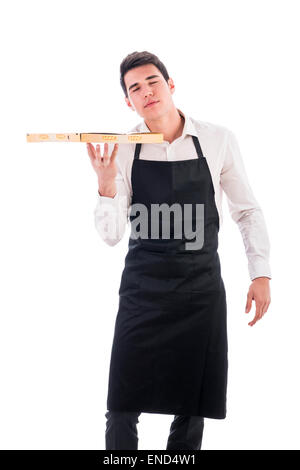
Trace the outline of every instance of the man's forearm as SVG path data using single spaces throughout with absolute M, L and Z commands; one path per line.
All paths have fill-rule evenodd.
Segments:
M 115 181 L 107 183 L 103 183 L 99 181 L 98 182 L 98 192 L 100 196 L 110 197 L 113 198 L 116 194 L 117 192 L 116 185 Z

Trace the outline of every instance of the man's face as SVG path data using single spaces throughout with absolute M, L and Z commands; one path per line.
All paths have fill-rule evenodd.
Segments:
M 173 81 L 170 77 L 167 84 L 167 82 L 157 67 L 152 64 L 148 64 L 133 68 L 124 75 L 124 80 L 128 95 L 129 96 L 124 98 L 128 106 L 146 120 L 157 119 L 168 111 L 173 104 L 172 95 L 175 89 Z M 146 104 L 151 101 L 157 101 L 157 103 L 149 106 Z

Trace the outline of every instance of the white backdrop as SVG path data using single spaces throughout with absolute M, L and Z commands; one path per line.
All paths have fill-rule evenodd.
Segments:
M 118 304 L 118 290 L 128 244 L 129 226 L 121 242 L 114 247 L 107 246 L 95 230 L 93 213 L 97 200 L 97 178 L 90 164 L 84 143 L 26 143 L 26 132 L 126 132 L 142 119 L 127 107 L 119 81 L 119 65 L 130 52 L 147 50 L 154 53 L 164 62 L 176 88 L 173 98 L 176 106 L 193 118 L 227 126 L 237 136 L 253 191 L 263 210 L 271 243 L 271 304 L 267 313 L 254 327 L 247 326 L 255 311 L 255 304 L 248 315 L 244 313 L 250 279 L 241 234 L 229 214 L 225 193 L 223 203 L 224 221 L 219 234 L 219 251 L 227 294 L 229 357 L 227 416 L 225 420 L 205 419 L 202 449 L 299 449 L 299 342 L 299 225 L 298 221 L 299 193 L 299 36 L 297 0 L 242 0 L 130 1 L 25 1 L 2 2 L 0 14 L 1 56 L 1 149 L 0 192 L 1 208 L 0 443 L 2 449 L 105 449 L 105 416 L 108 373 L 114 325 Z M 143 413 L 138 424 L 139 449 L 165 449 L 172 416 Z

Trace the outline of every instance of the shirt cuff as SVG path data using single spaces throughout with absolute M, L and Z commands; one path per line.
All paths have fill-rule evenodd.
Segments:
M 112 203 L 112 204 L 116 203 L 118 197 L 118 193 L 116 193 L 114 197 L 101 196 L 98 191 L 97 194 L 97 201 L 108 203 Z
M 256 278 L 261 277 L 267 277 L 272 280 L 272 275 L 269 263 L 265 261 L 260 261 L 255 263 L 255 267 L 254 265 L 249 265 L 249 274 L 252 281 Z

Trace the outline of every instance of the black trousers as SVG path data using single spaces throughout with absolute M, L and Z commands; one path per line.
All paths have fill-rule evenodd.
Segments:
M 105 415 L 107 419 L 105 436 L 106 444 L 106 450 L 138 450 L 138 438 L 137 425 L 141 412 L 125 412 L 107 411 Z M 201 446 L 204 424 L 204 418 L 199 416 L 185 416 L 175 415 L 171 424 L 166 450 L 200 450 Z

